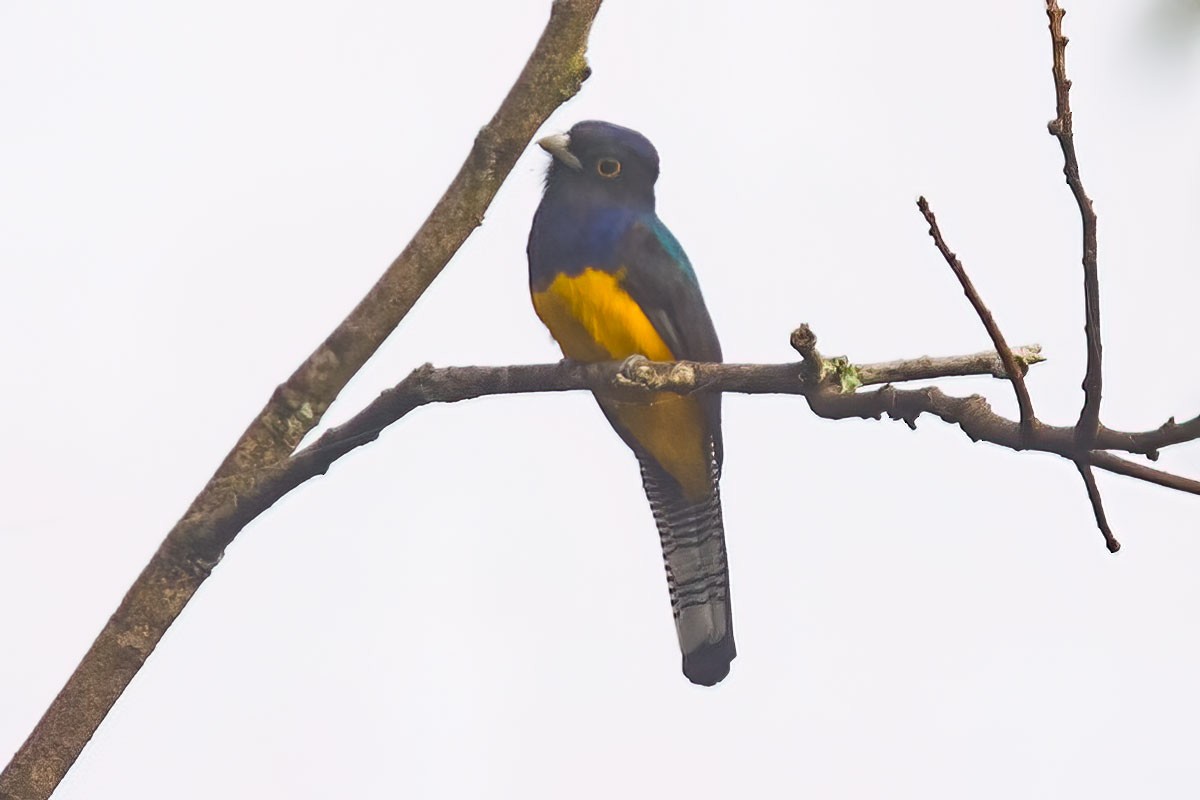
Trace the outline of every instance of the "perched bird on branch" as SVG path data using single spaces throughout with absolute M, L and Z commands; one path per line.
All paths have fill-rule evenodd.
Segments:
M 535 310 L 569 359 L 585 362 L 617 360 L 638 354 L 655 361 L 689 360 L 721 362 L 720 345 L 692 267 L 680 244 L 656 215 L 654 189 L 659 172 L 659 157 L 653 145 L 638 132 L 605 122 L 585 120 L 566 133 L 546 137 L 538 143 L 553 156 L 547 174 L 544 195 L 533 222 L 528 245 L 531 291 Z M 598 392 L 599 407 L 639 461 L 644 487 L 659 531 L 685 676 L 694 683 L 710 686 L 725 678 L 735 655 L 726 550 L 719 492 L 722 457 L 720 393 L 686 396 L 660 392 L 640 401 Z

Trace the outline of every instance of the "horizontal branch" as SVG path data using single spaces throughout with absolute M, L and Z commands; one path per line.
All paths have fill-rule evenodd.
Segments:
M 631 397 L 657 391 L 685 394 L 700 391 L 805 395 L 816 414 L 830 418 L 880 418 L 885 414 L 913 425 L 924 412 L 960 426 L 973 441 L 989 441 L 1015 450 L 1035 448 L 1076 460 L 1074 428 L 1041 425 L 1032 443 L 1022 438 L 1019 424 L 995 413 L 982 396 L 952 397 L 935 388 L 900 391 L 890 383 L 970 375 L 1005 375 L 996 352 L 941 358 L 928 357 L 857 366 L 842 358 L 824 359 L 810 347 L 811 360 L 780 364 L 721 364 L 690 362 L 652 362 L 637 356 L 624 362 L 582 363 L 566 361 L 555 364 L 484 367 L 420 367 L 349 420 L 325 432 L 316 442 L 287 460 L 257 471 L 252 480 L 253 491 L 223 506 L 204 523 L 219 529 L 240 529 L 299 484 L 326 471 L 339 457 L 376 439 L 384 429 L 425 404 L 458 402 L 488 395 L 586 390 L 630 393 Z M 1088 460 L 1097 467 L 1188 492 L 1200 493 L 1200 484 L 1102 453 L 1091 453 Z M 1035 345 L 1012 351 L 1023 369 L 1044 359 Z M 805 326 L 792 337 L 815 345 L 815 339 Z M 879 390 L 855 392 L 854 387 L 887 383 Z
M 352 419 L 325 432 L 315 443 L 273 468 L 279 474 L 260 486 L 294 472 L 282 486 L 292 487 L 325 470 L 340 456 L 377 438 L 380 432 L 419 406 L 435 403 L 453 403 L 488 395 L 585 390 L 627 392 L 634 396 L 657 390 L 685 394 L 702 390 L 752 394 L 806 394 L 819 386 L 822 380 L 808 375 L 805 363 L 759 364 L 681 362 L 652 362 L 638 356 L 622 362 L 583 363 L 567 361 L 551 364 L 484 367 L 480 366 L 434 368 L 430 363 L 418 368 L 397 385 L 387 390 Z M 930 357 L 854 365 L 843 359 L 829 359 L 830 369 L 824 379 L 857 386 L 975 375 L 1007 376 L 994 350 L 962 356 Z M 1014 350 L 1022 369 L 1045 360 L 1036 344 Z
M 352 450 L 373 441 L 387 427 L 422 405 L 463 401 L 486 395 L 601 389 L 644 394 L 648 391 L 669 391 L 684 394 L 701 390 L 749 393 L 805 394 L 830 381 L 863 385 L 970 375 L 1005 376 L 997 354 L 990 352 L 944 358 L 927 357 L 874 364 L 851 365 L 843 359 L 829 359 L 829 371 L 820 378 L 809 377 L 806 363 L 761 365 L 682 362 L 658 363 L 636 358 L 625 361 L 588 364 L 573 362 L 520 366 L 435 368 L 427 364 L 417 369 L 345 423 L 326 431 L 316 442 L 291 457 L 241 475 L 244 492 L 227 495 L 227 501 L 194 522 L 205 536 L 231 537 L 286 494 L 310 478 L 324 474 L 335 461 Z M 1024 369 L 1044 360 L 1037 345 L 1016 349 Z
M 832 391 L 828 380 L 818 390 L 806 393 L 810 407 L 817 415 L 832 419 L 858 418 L 879 419 L 886 414 L 892 419 L 904 421 L 913 430 L 922 413 L 936 416 L 948 423 L 957 424 L 972 441 L 986 441 L 1016 450 L 1037 450 L 1062 456 L 1081 466 L 1090 465 L 1188 493 L 1200 494 L 1200 482 L 1130 462 L 1106 452 L 1093 452 L 1102 448 L 1096 440 L 1089 446 L 1083 446 L 1076 434 L 1077 428 L 1049 426 L 1039 422 L 1033 426 L 1023 425 L 994 413 L 986 399 L 978 395 L 963 397 L 948 396 L 936 387 L 900 391 L 889 385 L 871 392 L 849 393 Z M 802 355 L 806 369 L 824 374 L 826 361 L 816 348 L 816 337 L 807 325 L 803 325 L 791 335 L 792 346 Z M 1112 449 L 1119 449 L 1122 441 L 1136 441 L 1162 432 L 1156 431 L 1112 437 Z M 1109 530 L 1106 539 L 1111 546 L 1115 542 Z
M 1052 453 L 1077 462 L 1080 457 L 1074 426 L 1039 425 L 1033 437 L 1023 437 L 1019 423 L 997 414 L 983 396 L 951 397 L 935 387 L 912 390 L 898 390 L 890 385 L 879 390 L 841 395 L 814 393 L 807 395 L 814 413 L 830 419 L 860 418 L 880 419 L 884 416 L 904 422 L 915 429 L 917 419 L 925 413 L 951 424 L 957 424 L 972 441 L 985 441 L 1015 450 L 1033 450 Z M 1109 442 L 1102 435 L 1093 445 L 1099 451 L 1085 451 L 1084 460 L 1096 467 L 1112 472 L 1192 494 L 1200 494 L 1200 482 L 1131 462 L 1103 451 L 1107 444 L 1118 450 L 1126 439 Z M 1132 436 L 1148 436 L 1151 432 Z
M 1000 379 L 1008 379 L 1008 373 L 1002 360 L 996 351 L 991 350 L 968 355 L 932 358 L 926 357 L 873 364 L 858 365 L 857 369 L 862 386 L 911 381 L 930 380 L 948 377 L 987 375 Z M 1027 374 L 1029 366 L 1046 361 L 1038 344 L 1017 347 L 1011 350 L 1021 375 Z
M 1126 432 L 1110 429 L 1102 425 L 1097 435 L 1098 446 L 1102 449 L 1115 449 L 1144 455 L 1153 460 L 1157 460 L 1159 449 L 1169 446 L 1200 439 L 1200 415 L 1178 424 L 1173 416 L 1157 429 L 1143 432 Z

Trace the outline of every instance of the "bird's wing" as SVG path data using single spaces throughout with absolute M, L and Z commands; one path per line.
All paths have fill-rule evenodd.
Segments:
M 616 263 L 626 268 L 623 286 L 645 313 L 677 359 L 716 362 L 723 360 L 720 345 L 691 264 L 679 243 L 662 222 L 654 216 L 633 221 L 618 243 Z
M 624 266 L 622 286 L 642 310 L 677 359 L 711 362 L 722 362 L 721 347 L 692 266 L 678 241 L 657 217 L 649 216 L 633 222 L 618 242 L 616 263 Z M 723 458 L 720 394 L 710 394 L 700 398 L 713 442 L 718 470 Z

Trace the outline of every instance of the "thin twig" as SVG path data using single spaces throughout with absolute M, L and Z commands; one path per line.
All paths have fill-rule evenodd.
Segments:
M 1089 500 L 1092 506 L 1096 522 L 1101 532 L 1110 553 L 1115 553 L 1119 551 L 1121 546 L 1114 536 L 1108 523 L 1101 495 L 1098 488 L 1092 466 L 1085 461 L 1076 461 L 1076 466 L 1085 484 Z
M 961 376 L 968 376 L 988 374 L 997 379 L 1008 379 L 1008 371 L 995 349 L 963 356 L 930 358 L 926 357 L 874 364 L 857 365 L 857 369 L 862 385 L 870 385 Z M 1046 361 L 1038 344 L 1015 347 L 1012 352 L 1020 374 L 1027 374 L 1029 366 Z
M 1095 466 L 1111 472 L 1182 492 L 1200 495 L 1200 481 L 1169 473 L 1140 463 L 1132 462 L 1108 452 L 1094 450 L 1087 459 Z
M 1066 73 L 1065 52 L 1069 39 L 1062 34 L 1062 19 L 1065 13 L 1056 0 L 1045 0 L 1052 43 L 1053 65 L 1052 69 L 1056 98 L 1056 117 L 1048 125 L 1048 130 L 1059 142 L 1064 158 L 1064 175 L 1078 206 L 1082 224 L 1082 262 L 1084 270 L 1085 328 L 1087 358 L 1085 375 L 1082 385 L 1085 396 L 1078 423 L 1078 431 L 1082 447 L 1089 449 L 1099 430 L 1099 414 L 1102 392 L 1102 356 L 1097 255 L 1097 219 L 1092 202 L 1084 190 L 1073 138 L 1073 117 L 1069 97 L 1071 82 Z
M 1031 438 L 1037 424 L 1030 395 L 1024 380 L 1024 373 L 1019 368 L 1018 362 L 1008 345 L 998 324 L 978 293 L 957 256 L 948 247 L 939 228 L 936 218 L 924 196 L 918 198 L 918 207 L 930 227 L 929 232 L 937 248 L 958 279 L 966 296 L 983 324 L 1005 368 L 1015 393 L 1019 407 L 1021 428 L 1025 438 Z

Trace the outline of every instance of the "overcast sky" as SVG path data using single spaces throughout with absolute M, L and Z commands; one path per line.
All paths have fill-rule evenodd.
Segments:
M 727 397 L 724 499 L 739 655 L 726 682 L 705 690 L 682 678 L 656 535 L 633 460 L 585 394 L 493 398 L 420 410 L 277 505 L 244 531 L 109 716 L 55 796 L 68 798 L 449 797 L 1194 798 L 1200 790 L 1200 499 L 1100 474 L 1121 554 L 1106 553 L 1075 470 L 1060 459 L 974 444 L 946 424 L 819 421 L 797 397 Z M 350 309 L 423 220 L 519 71 L 544 24 L 550 3 L 113 3 L 0 4 L 0 329 L 5 355 L 0 377 L 0 762 L 19 746 L 162 538 L 272 391 Z M 988 339 L 931 242 L 913 201 L 922 193 L 1013 344 L 1042 343 L 1050 359 L 1028 381 L 1042 419 L 1068 424 L 1079 411 L 1083 353 L 1078 219 L 1047 124 L 1054 111 L 1049 41 L 1041 2 L 610 3 L 599 14 L 589 52 L 594 77 L 546 126 L 547 133 L 596 117 L 642 130 L 660 149 L 659 212 L 691 255 L 730 361 L 791 361 L 788 333 L 811 322 L 825 352 L 864 361 L 986 350 Z M 1108 425 L 1143 429 L 1200 412 L 1197 227 L 1200 215 L 1200 31 L 1181 5 L 1074 0 L 1066 19 L 1080 164 L 1099 215 Z M 524 246 L 547 157 L 534 146 L 518 163 L 480 228 L 326 418 L 342 421 L 416 365 L 543 363 L 560 355 L 528 303 Z M 1000 411 L 1016 413 L 1007 385 L 983 377 L 944 382 L 948 392 L 985 392 Z M 1200 477 L 1200 445 L 1163 454 L 1162 466 Z

